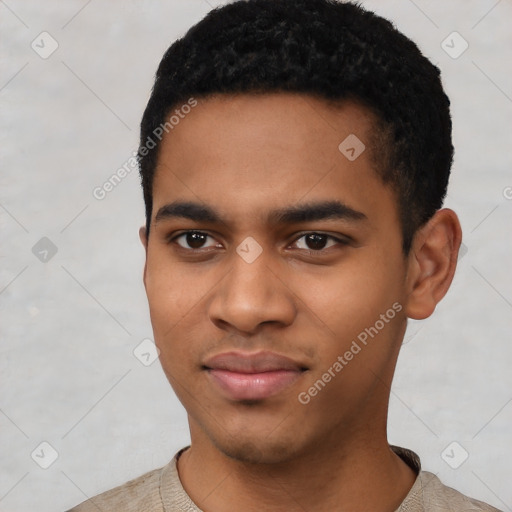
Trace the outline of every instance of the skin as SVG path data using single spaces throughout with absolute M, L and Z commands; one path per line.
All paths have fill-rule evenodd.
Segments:
M 317 511 L 395 511 L 413 485 L 416 475 L 388 446 L 386 428 L 390 386 L 408 318 L 427 318 L 447 291 L 453 276 L 462 233 L 455 212 L 444 208 L 416 233 L 410 253 L 404 256 L 396 196 L 378 177 L 369 141 L 374 119 L 368 109 L 348 101 L 336 107 L 307 95 L 278 93 L 262 95 L 215 96 L 203 101 L 162 141 L 153 188 L 154 205 L 149 239 L 143 227 L 139 234 L 146 250 L 144 278 L 154 332 L 163 369 L 188 414 L 192 446 L 178 460 L 178 470 L 184 489 L 204 512 L 228 510 Z M 231 400 L 221 393 L 202 366 L 207 357 L 233 350 L 254 353 L 264 349 L 285 355 L 307 368 L 291 386 L 269 398 L 251 402 Z M 397 302 L 402 308 L 323 389 L 305 405 L 298 401 L 299 393 L 308 390 L 366 328 L 374 325 Z M 273 222 L 268 215 L 272 210 L 336 200 L 363 214 L 364 218 L 330 218 L 289 223 Z M 166 205 L 178 201 L 195 202 L 215 210 L 223 219 L 216 222 L 156 214 Z M 351 133 L 367 144 L 365 152 L 350 162 L 337 147 Z M 263 252 L 250 264 L 235 251 L 248 236 L 256 240 Z M 194 229 L 206 234 L 193 249 L 183 232 Z M 316 245 L 303 235 L 313 232 L 327 235 Z

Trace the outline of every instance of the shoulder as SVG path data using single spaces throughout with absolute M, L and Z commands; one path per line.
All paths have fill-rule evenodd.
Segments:
M 98 510 L 122 510 L 125 512 L 163 512 L 163 508 L 160 493 L 160 483 L 162 472 L 165 468 L 159 468 L 146 473 L 119 486 L 87 500 L 66 512 L 98 512 Z
M 448 486 L 444 485 L 436 475 L 426 471 L 421 471 L 413 487 L 397 512 L 403 512 L 411 510 L 421 510 L 427 512 L 445 512 L 449 511 L 466 512 L 500 512 L 499 510 L 481 501 L 471 498 Z

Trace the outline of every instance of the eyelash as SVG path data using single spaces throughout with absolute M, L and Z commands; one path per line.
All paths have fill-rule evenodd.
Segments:
M 195 230 L 189 230 L 181 233 L 172 237 L 169 237 L 168 242 L 171 243 L 176 243 L 179 248 L 192 253 L 194 252 L 196 253 L 203 252 L 210 249 L 209 247 L 205 248 L 200 248 L 196 249 L 192 248 L 186 248 L 179 245 L 176 241 L 178 239 L 192 233 L 203 235 L 207 237 L 214 238 L 206 232 Z M 300 234 L 292 243 L 297 243 L 301 239 L 309 235 L 314 234 L 324 236 L 327 238 L 327 241 L 332 240 L 339 244 L 344 245 L 344 246 L 349 244 L 349 241 L 345 239 L 335 237 L 335 236 L 320 232 L 314 231 L 308 231 Z M 299 250 L 308 252 L 308 253 L 317 255 L 323 252 L 332 247 L 331 246 L 320 249 L 299 249 Z

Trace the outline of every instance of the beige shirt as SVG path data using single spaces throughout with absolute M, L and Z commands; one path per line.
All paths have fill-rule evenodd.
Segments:
M 182 448 L 167 465 L 162 468 L 151 471 L 137 478 L 88 500 L 67 512 L 200 512 L 202 511 L 194 504 L 182 486 L 178 475 L 176 462 L 179 456 L 187 448 Z M 433 474 L 426 471 L 422 471 L 419 457 L 412 451 L 399 447 L 391 446 L 392 450 L 414 469 L 418 476 L 408 494 L 396 512 L 500 512 L 499 510 L 478 500 L 472 499 L 445 485 Z

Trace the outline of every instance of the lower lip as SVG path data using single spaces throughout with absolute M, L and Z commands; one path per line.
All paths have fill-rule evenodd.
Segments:
M 217 369 L 209 369 L 208 373 L 212 376 L 213 380 L 230 399 L 237 400 L 261 400 L 277 394 L 295 382 L 300 376 L 302 372 L 290 370 L 279 370 L 260 373 L 240 373 Z

